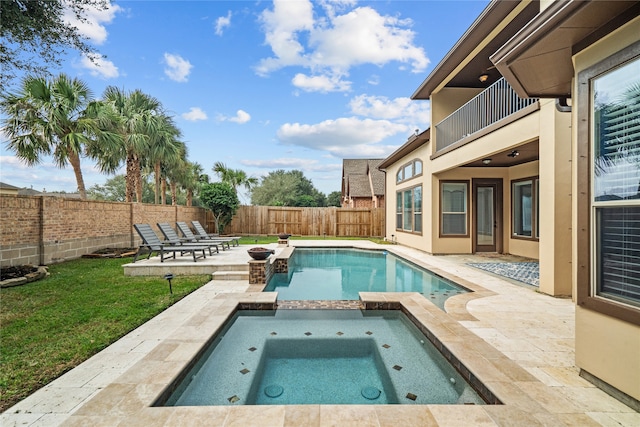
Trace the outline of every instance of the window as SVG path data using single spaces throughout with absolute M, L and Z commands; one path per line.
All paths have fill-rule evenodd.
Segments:
M 403 214 L 403 205 L 402 200 L 403 197 L 402 192 L 397 192 L 396 213 L 396 229 L 402 229 L 402 228 L 403 220 L 402 222 Z
M 539 238 L 539 228 L 537 222 L 539 211 L 538 203 L 539 195 L 539 181 L 537 178 L 512 182 L 512 235 L 515 237 L 530 238 Z
M 403 229 L 406 231 L 412 231 L 412 214 L 411 216 L 412 208 L 412 190 L 408 190 L 403 192 L 404 198 L 404 210 L 403 214 L 404 218 L 403 225 Z
M 396 229 L 411 232 L 422 233 L 422 186 L 418 186 L 411 188 L 396 192 L 397 197 L 396 206 Z
M 591 79 L 591 91 L 593 99 L 591 110 L 593 163 L 591 174 L 592 181 L 592 229 L 594 233 L 594 274 L 596 295 L 640 306 L 640 58 Z
M 398 183 L 410 179 L 414 177 L 422 174 L 422 160 L 416 159 L 411 162 L 401 167 L 396 176 L 396 182 Z
M 463 236 L 468 234 L 467 230 L 468 218 L 467 214 L 468 198 L 468 182 L 447 182 L 443 181 L 441 184 L 441 235 L 446 236 Z
M 577 83 L 579 90 L 577 96 L 578 125 L 577 144 L 578 197 L 577 202 L 578 239 L 577 246 L 578 274 L 577 281 L 577 303 L 581 306 L 640 326 L 640 76 L 640 42 L 636 42 L 578 74 Z
M 413 216 L 414 232 L 422 232 L 422 187 L 418 186 L 413 189 L 413 202 L 414 200 L 413 209 Z

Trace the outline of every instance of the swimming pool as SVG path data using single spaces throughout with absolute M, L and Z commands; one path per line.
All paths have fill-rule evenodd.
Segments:
M 180 380 L 170 387 L 174 392 L 158 405 L 166 406 L 320 404 L 483 404 L 484 402 L 405 315 L 399 311 L 321 310 L 279 310 L 275 311 L 239 311 L 216 338 L 190 370 L 184 372 Z
M 359 300 L 359 292 L 419 292 L 443 309 L 445 300 L 451 296 L 469 291 L 457 285 L 386 251 L 335 248 L 325 249 L 295 248 L 289 263 L 288 273 L 278 273 L 274 274 L 263 291 L 278 291 L 278 300 Z

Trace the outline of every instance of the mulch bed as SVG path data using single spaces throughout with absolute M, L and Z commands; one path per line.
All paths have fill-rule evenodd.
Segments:
M 23 265 L 19 266 L 3 267 L 0 271 L 0 281 L 22 277 L 28 275 L 26 274 L 37 272 L 38 268 L 31 265 Z

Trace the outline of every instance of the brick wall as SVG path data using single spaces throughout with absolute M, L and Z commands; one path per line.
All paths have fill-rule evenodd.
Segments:
M 176 221 L 187 221 L 196 220 L 205 223 L 207 212 L 204 208 L 115 202 L 86 201 L 47 196 L 28 197 L 24 196 L 0 195 L 0 266 L 6 266 L 26 264 L 48 264 L 76 258 L 99 249 L 110 247 L 135 247 L 141 242 L 133 228 L 133 223 L 150 223 L 156 230 L 156 222 L 170 222 L 173 226 Z

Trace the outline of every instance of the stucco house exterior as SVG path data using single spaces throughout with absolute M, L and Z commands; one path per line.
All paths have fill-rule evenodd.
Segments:
M 342 196 L 342 208 L 384 208 L 385 184 L 385 177 L 383 172 L 378 169 L 378 165 L 382 162 L 383 159 L 343 159 L 342 178 L 342 184 L 341 188 Z
M 431 129 L 415 135 L 378 166 L 386 172 L 386 192 L 391 201 L 386 208 L 386 237 L 394 235 L 397 242 L 435 254 L 494 252 L 519 255 L 539 260 L 541 292 L 554 296 L 571 296 L 576 302 L 576 362 L 581 375 L 638 410 L 640 401 L 640 2 L 634 1 L 492 1 L 411 96 L 417 102 L 431 101 Z

